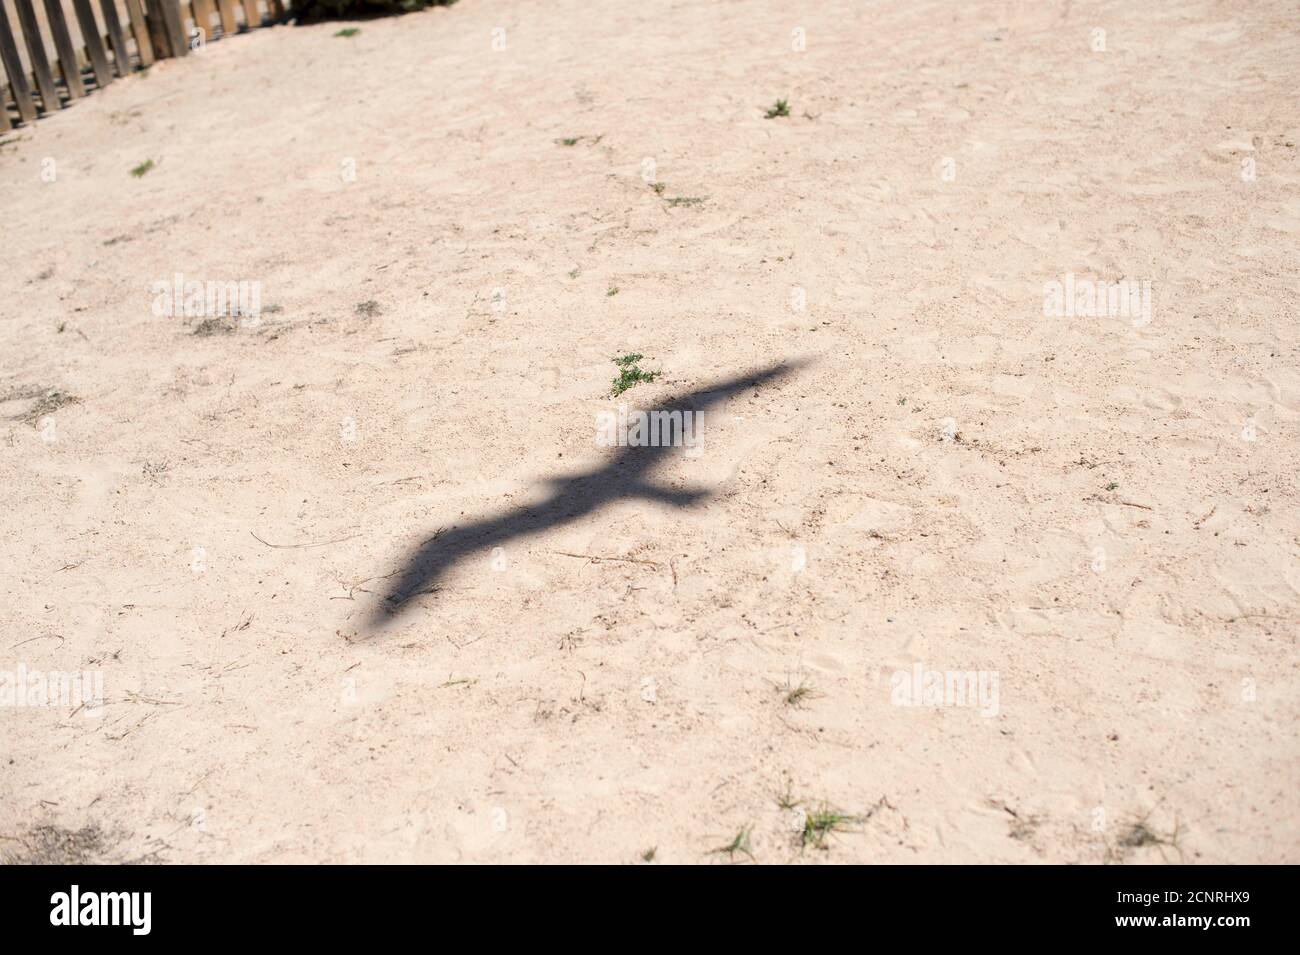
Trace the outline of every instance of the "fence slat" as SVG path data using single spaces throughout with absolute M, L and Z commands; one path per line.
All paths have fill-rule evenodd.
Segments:
M 244 13 L 246 28 L 250 30 L 259 27 L 261 20 L 258 10 L 257 0 L 242 0 L 242 4 Z
M 11 28 L 7 12 L 0 3 L 0 56 L 9 78 L 10 89 L 23 122 L 30 123 L 35 122 L 36 110 Z
M 221 23 L 223 34 L 228 35 L 235 33 L 237 29 L 237 25 L 235 11 L 235 4 L 236 0 L 217 0 L 219 9 Z
M 131 71 L 130 56 L 126 41 L 126 37 L 120 21 L 116 7 L 115 0 L 101 0 L 101 9 L 103 13 L 108 35 L 114 54 L 114 65 L 119 76 L 126 76 Z
M 166 28 L 167 35 L 171 48 L 171 55 L 175 57 L 183 56 L 188 53 L 188 45 L 186 41 L 186 35 L 178 0 L 150 0 L 153 5 L 160 8 Z
M 83 40 L 87 49 L 98 86 L 102 88 L 112 83 L 112 75 L 109 66 L 107 56 L 89 0 L 73 0 L 74 8 L 80 28 Z
M 281 0 L 268 0 L 268 12 L 271 17 L 277 19 L 285 16 L 285 8 Z
M 146 25 L 155 59 L 163 59 L 171 56 L 171 42 L 167 33 L 167 29 L 156 0 L 151 0 L 145 10 Z
M 32 0 L 15 0 L 17 14 L 24 34 L 31 63 L 35 74 L 37 86 L 40 92 L 44 112 L 52 112 L 61 108 L 61 102 L 32 4 Z
M 153 51 L 146 22 L 140 0 L 125 0 L 132 31 L 136 44 L 142 67 L 151 66 L 154 61 Z
M 0 132 L 9 131 L 12 127 L 8 114 L 8 108 L 3 93 L 3 89 L 0 89 Z
M 76 99 L 85 96 L 85 90 L 75 50 L 68 28 L 61 0 L 44 0 L 46 15 L 54 41 L 61 72 L 70 97 Z
M 191 0 L 191 8 L 195 25 L 203 30 L 203 41 L 211 40 L 212 30 L 212 8 L 209 0 Z

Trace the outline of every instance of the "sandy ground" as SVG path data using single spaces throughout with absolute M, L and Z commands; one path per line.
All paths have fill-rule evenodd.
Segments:
M 199 862 L 554 861 L 655 862 L 1300 862 L 1298 372 L 1300 57 L 1293 2 L 676 2 L 462 0 L 453 8 L 358 25 L 262 29 L 126 80 L 4 140 L 0 150 L 0 415 L 1 671 L 98 671 L 104 706 L 0 706 L 0 854 L 17 860 L 76 843 L 85 858 Z M 622 396 L 632 410 L 684 396 L 705 413 L 703 453 L 611 451 L 595 439 L 618 356 L 628 351 L 663 376 Z M 155 316 L 153 282 L 260 281 L 262 318 L 203 336 L 198 318 Z M 1151 316 L 1044 316 L 1044 287 L 1067 276 L 1151 282 Z M 996 705 L 900 706 L 897 671 L 996 677 Z M 817 811 L 849 815 L 820 839 Z M 779 97 L 791 115 L 763 117 Z

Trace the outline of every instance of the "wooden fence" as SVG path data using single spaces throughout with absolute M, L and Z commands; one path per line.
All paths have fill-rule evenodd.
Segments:
M 0 131 L 8 130 L 16 123 L 31 123 L 135 70 L 149 67 L 156 59 L 185 55 L 202 43 L 286 18 L 286 0 L 98 0 L 99 19 L 91 0 L 0 0 L 0 61 L 9 84 L 0 93 Z M 14 11 L 20 30 L 16 30 L 9 11 Z M 65 6 L 71 6 L 74 16 L 68 16 Z

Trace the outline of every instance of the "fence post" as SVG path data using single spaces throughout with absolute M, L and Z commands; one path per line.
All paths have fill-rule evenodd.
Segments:
M 43 110 L 47 113 L 58 110 L 61 106 L 61 102 L 50 65 L 39 29 L 32 0 L 15 0 L 17 15 L 25 37 L 27 48 L 42 102 Z
M 89 0 L 72 0 L 84 43 L 90 58 L 98 86 L 102 89 L 111 83 L 113 78 L 109 66 L 106 52 Z
M 140 0 L 126 0 L 127 9 L 133 35 L 135 39 L 142 67 L 149 67 L 154 61 L 154 52 L 148 28 Z
M 196 25 L 202 29 L 205 41 L 211 39 L 213 33 L 212 22 L 213 7 L 210 0 L 191 0 L 191 5 Z
M 188 45 L 185 41 L 185 33 L 178 0 L 152 0 L 153 3 L 160 7 L 172 56 L 185 56 L 188 52 Z
M 71 99 L 76 99 L 85 96 L 85 89 L 80 70 L 75 48 L 72 42 L 61 0 L 44 0 L 44 6 L 56 49 L 60 68 Z
M 218 0 L 218 5 L 223 35 L 229 35 L 235 33 L 237 29 L 237 23 L 235 13 L 235 0 Z
M 126 42 L 125 35 L 119 18 L 114 0 L 101 0 L 101 9 L 103 14 L 108 37 L 114 54 L 114 64 L 118 76 L 123 77 L 131 73 L 130 57 Z
M 36 110 L 8 18 L 4 6 L 0 3 L 0 55 L 9 79 L 9 85 L 22 121 L 28 123 L 35 122 Z M 0 108 L 4 103 L 0 101 Z

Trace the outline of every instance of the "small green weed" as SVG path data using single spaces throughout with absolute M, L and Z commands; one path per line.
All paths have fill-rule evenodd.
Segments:
M 642 370 L 638 363 L 645 357 L 638 353 L 631 353 L 612 359 L 619 368 L 619 375 L 612 381 L 612 396 L 619 396 L 636 384 L 653 382 L 660 376 L 660 372 Z

